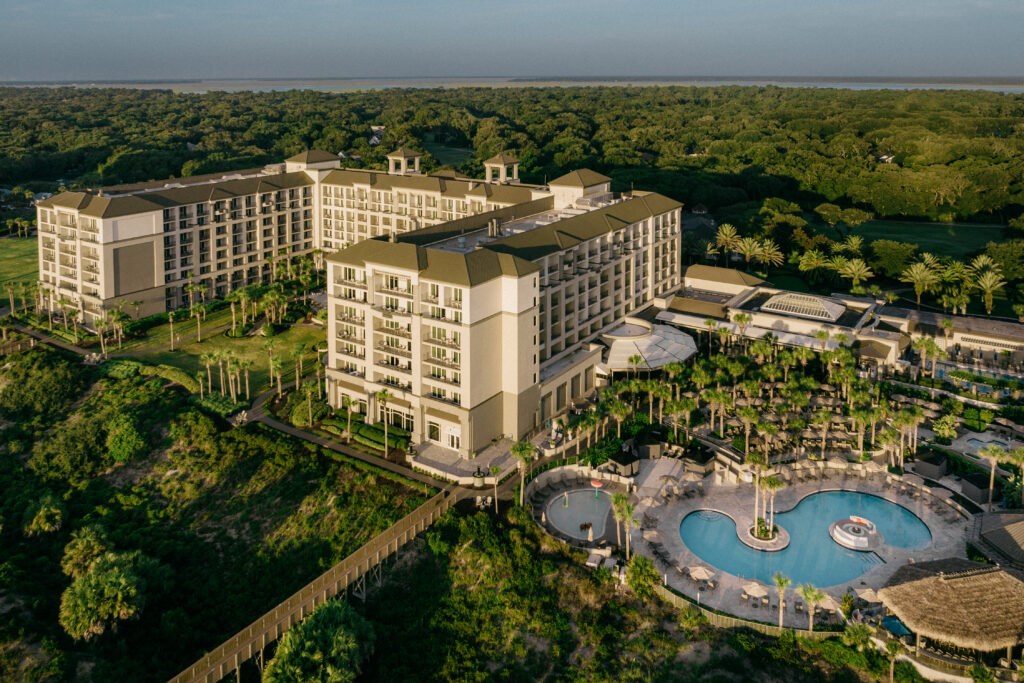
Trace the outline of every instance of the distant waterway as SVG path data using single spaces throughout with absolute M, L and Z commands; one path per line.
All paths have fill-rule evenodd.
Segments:
M 859 80 L 851 79 L 829 80 L 779 78 L 762 78 L 740 79 L 695 77 L 691 78 L 572 78 L 459 78 L 407 78 L 293 79 L 215 79 L 201 80 L 23 82 L 2 84 L 15 86 L 96 88 L 115 87 L 137 89 L 167 89 L 184 93 L 227 92 L 273 92 L 293 90 L 309 90 L 329 92 L 399 88 L 526 87 L 658 86 L 665 85 L 696 86 L 770 86 L 801 88 L 825 88 L 855 90 L 904 90 L 923 89 L 980 90 L 1012 94 L 1024 94 L 1024 79 L 928 79 Z

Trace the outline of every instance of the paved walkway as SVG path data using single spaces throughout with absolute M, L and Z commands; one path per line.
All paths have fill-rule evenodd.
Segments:
M 650 555 L 643 534 L 656 538 L 664 547 L 674 566 L 658 565 L 659 571 L 666 576 L 671 587 L 695 599 L 699 596 L 702 604 L 745 618 L 777 623 L 779 613 L 761 608 L 753 609 L 740 598 L 742 586 L 750 580 L 723 572 L 690 551 L 680 537 L 679 526 L 685 516 L 694 510 L 713 509 L 727 514 L 741 525 L 749 525 L 752 520 L 752 484 L 716 483 L 713 474 L 704 479 L 705 497 L 695 496 L 663 504 L 658 502 L 658 495 L 664 486 L 664 476 L 676 478 L 683 474 L 682 461 L 664 459 L 641 461 L 637 478 L 637 519 L 646 513 L 656 520 L 655 534 L 634 529 L 631 543 L 639 551 Z M 923 550 L 908 551 L 886 546 L 876 552 L 885 563 L 846 583 L 819 587 L 837 599 L 851 588 L 880 588 L 896 569 L 910 561 L 925 561 L 949 557 L 964 557 L 969 522 L 961 518 L 953 522 L 943 519 L 920 499 L 914 500 L 893 490 L 882 490 L 876 481 L 847 477 L 845 484 L 840 473 L 831 479 L 793 484 L 782 489 L 776 497 L 776 514 L 792 509 L 803 498 L 818 491 L 843 489 L 870 493 L 905 507 L 922 519 L 932 532 L 932 543 Z M 713 593 L 698 593 L 693 582 L 678 570 L 695 564 L 710 566 L 719 585 Z M 791 606 L 784 615 L 784 625 L 806 629 L 808 619 L 805 613 L 796 614 Z M 792 585 L 787 593 L 787 602 L 792 606 L 796 598 Z M 770 602 L 777 603 L 777 595 L 773 584 L 768 591 Z
M 70 343 L 57 339 L 37 330 L 18 324 L 13 324 L 13 329 L 33 337 L 43 342 L 73 353 L 84 356 L 92 352 L 88 350 Z

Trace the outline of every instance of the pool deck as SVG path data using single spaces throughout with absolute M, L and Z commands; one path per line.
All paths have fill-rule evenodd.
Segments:
M 717 483 L 711 474 L 703 480 L 706 497 L 695 496 L 662 503 L 659 499 L 666 477 L 681 477 L 684 472 L 682 462 L 671 459 L 641 460 L 636 482 L 637 519 L 647 514 L 656 521 L 654 533 L 633 529 L 631 540 L 634 550 L 652 556 L 644 537 L 657 539 L 671 559 L 673 567 L 655 562 L 670 587 L 694 599 L 699 596 L 702 605 L 744 618 L 778 624 L 778 613 L 769 607 L 753 608 L 741 599 L 742 586 L 751 580 L 727 574 L 699 558 L 687 548 L 679 533 L 680 521 L 691 512 L 703 509 L 717 510 L 733 518 L 742 529 L 753 526 L 752 506 L 753 484 Z M 851 581 L 831 586 L 817 586 L 838 601 L 847 590 L 868 587 L 878 590 L 900 566 L 910 561 L 920 562 L 951 557 L 964 557 L 969 521 L 959 516 L 953 521 L 941 516 L 924 503 L 924 495 L 917 500 L 892 488 L 884 491 L 877 478 L 863 480 L 851 473 L 845 478 L 837 471 L 829 479 L 790 484 L 778 492 L 775 505 L 777 514 L 791 509 L 807 496 L 821 491 L 838 490 L 856 491 L 875 495 L 900 505 L 917 515 L 929 527 L 933 542 L 923 550 L 906 550 L 886 546 L 875 553 L 885 562 Z M 718 585 L 714 591 L 698 593 L 696 584 L 679 570 L 692 565 L 705 565 L 713 571 Z M 808 628 L 807 613 L 795 613 L 793 606 L 800 599 L 792 584 L 786 591 L 787 606 L 783 622 L 786 626 Z M 778 602 L 774 585 L 769 585 L 768 596 L 772 605 Z

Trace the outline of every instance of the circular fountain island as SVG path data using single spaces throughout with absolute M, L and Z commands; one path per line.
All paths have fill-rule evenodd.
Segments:
M 881 534 L 872 522 L 864 518 L 856 516 L 852 516 L 835 522 L 830 527 L 829 532 L 833 540 L 840 545 L 846 548 L 857 551 L 869 551 L 874 550 L 882 546 L 884 542 Z

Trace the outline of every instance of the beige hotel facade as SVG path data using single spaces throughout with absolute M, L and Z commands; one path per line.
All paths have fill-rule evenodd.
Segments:
M 408 430 L 416 443 L 433 443 L 468 456 L 501 437 L 518 438 L 546 425 L 549 419 L 595 390 L 603 346 L 595 343 L 602 333 L 620 324 L 628 314 L 680 286 L 680 204 L 658 194 L 637 192 L 622 196 L 610 192 L 610 179 L 583 169 L 550 182 L 546 197 L 401 234 L 365 240 L 328 256 L 328 381 L 330 402 L 337 408 L 351 402 L 355 409 Z M 384 404 L 375 398 L 382 389 L 391 396 Z
M 388 156 L 389 172 L 341 169 L 338 156 L 315 149 L 262 168 L 102 188 L 95 191 L 62 192 L 37 204 L 39 239 L 39 278 L 47 295 L 43 298 L 52 308 L 78 309 L 81 323 L 91 326 L 96 317 L 122 302 L 139 302 L 126 311 L 143 316 L 174 310 L 189 302 L 184 287 L 191 282 L 205 287 L 209 297 L 222 297 L 234 289 L 268 279 L 274 258 L 336 250 L 370 237 L 402 232 L 547 196 L 546 188 L 518 183 L 518 160 L 504 153 L 484 163 L 490 183 L 450 173 L 420 174 L 420 153 L 402 148 Z

